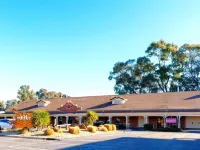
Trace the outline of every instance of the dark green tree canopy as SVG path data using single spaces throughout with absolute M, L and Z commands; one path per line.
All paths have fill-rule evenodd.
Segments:
M 0 111 L 4 111 L 5 109 L 5 105 L 4 101 L 0 101 Z
M 30 86 L 28 85 L 24 85 L 20 86 L 20 88 L 17 93 L 18 94 L 17 97 L 19 99 L 22 101 L 35 99 L 35 92 L 32 90 L 30 90 Z
M 173 43 L 167 43 L 163 40 L 159 40 L 161 41 L 153 42 L 150 44 L 145 52 L 146 56 L 135 59 L 131 59 L 125 62 L 118 62 L 114 65 L 113 69 L 110 73 L 109 80 L 115 80 L 115 84 L 114 89 L 117 94 L 125 94 L 142 93 L 165 92 L 169 91 L 174 92 L 178 91 L 199 90 L 200 84 L 200 44 L 185 44 L 180 47 Z
M 47 89 L 41 88 L 40 90 L 36 92 L 36 95 L 38 99 L 52 99 L 56 98 L 54 99 L 61 98 L 65 98 L 68 96 L 65 94 L 61 94 L 63 93 L 59 92 L 58 93 L 54 91 L 49 91 L 48 93 Z

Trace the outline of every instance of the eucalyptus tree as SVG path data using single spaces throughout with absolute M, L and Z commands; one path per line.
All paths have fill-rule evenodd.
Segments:
M 115 84 L 114 89 L 117 94 L 127 94 L 146 93 L 150 93 L 157 92 L 158 88 L 156 81 L 153 75 L 152 74 L 154 70 L 154 67 L 149 58 L 145 57 L 140 57 L 135 61 L 134 59 L 126 61 L 127 62 L 119 62 L 114 65 L 113 70 L 114 71 L 110 72 L 109 80 L 115 80 Z
M 35 99 L 35 92 L 32 90 L 31 90 L 29 85 L 23 85 L 21 86 L 20 87 L 20 88 L 17 93 L 17 98 L 22 101 Z
M 48 93 L 47 90 L 48 89 L 42 88 L 40 90 L 36 92 L 37 97 L 40 99 L 44 99 L 48 98 L 47 93 Z
M 0 101 L 0 111 L 4 111 L 5 109 L 5 105 L 4 101 Z
M 149 46 L 146 51 L 147 57 L 151 58 L 155 63 L 154 64 L 154 68 L 155 68 L 154 72 L 154 76 L 157 83 L 159 87 L 159 90 L 163 92 L 168 92 L 170 87 L 170 82 L 171 82 L 174 75 L 173 68 L 171 64 L 171 61 L 174 53 L 177 51 L 178 47 L 178 46 L 172 43 L 166 43 L 165 41 L 161 40 L 157 42 L 152 42 Z
M 177 51 L 179 55 L 175 61 L 173 61 L 173 64 L 177 64 L 178 67 L 181 73 L 181 75 L 178 81 L 179 86 L 181 90 L 186 91 L 195 91 L 200 90 L 199 87 L 200 89 L 200 45 L 198 44 L 184 44 L 184 45 L 180 47 L 178 51 Z M 179 67 L 178 65 L 179 63 Z

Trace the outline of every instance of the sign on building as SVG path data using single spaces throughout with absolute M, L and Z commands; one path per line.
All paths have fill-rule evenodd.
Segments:
M 177 123 L 177 119 L 175 118 L 166 118 L 166 123 L 175 123 L 173 124 Z
M 32 128 L 32 113 L 20 112 L 19 112 L 15 110 L 13 111 L 15 114 L 15 123 L 14 127 L 17 128 L 24 128 L 25 127 Z

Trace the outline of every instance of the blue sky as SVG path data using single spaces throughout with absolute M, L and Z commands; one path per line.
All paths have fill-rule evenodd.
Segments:
M 71 96 L 98 95 L 114 94 L 113 90 L 114 82 L 108 80 L 109 73 L 112 69 L 113 65 L 118 61 L 124 61 L 144 55 L 144 52 L 150 43 L 161 39 L 181 45 L 185 43 L 199 43 L 200 35 L 200 0 L 161 0 L 123 0 L 59 0 L 55 1 L 47 0 L 36 0 L 32 1 L 22 0 L 9 0 L 5 1 L 0 1 L 0 66 L 1 70 L 0 77 L 0 100 L 6 100 L 16 98 L 20 85 L 30 85 L 35 92 L 41 88 L 45 88 L 50 91 L 55 91 L 65 93 Z

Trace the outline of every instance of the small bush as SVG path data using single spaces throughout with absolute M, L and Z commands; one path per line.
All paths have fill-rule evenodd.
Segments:
M 116 125 L 114 124 L 112 124 L 112 130 L 115 131 L 116 131 Z
M 144 124 L 144 130 L 153 130 L 154 126 L 153 124 L 147 123 L 149 124 Z
M 87 127 L 89 125 L 93 125 L 94 121 L 97 120 L 98 120 L 98 116 L 97 113 L 96 113 L 93 111 L 87 111 L 86 115 L 82 118 L 84 118 L 83 121 L 84 119 L 84 123 Z
M 80 128 L 78 127 L 69 127 L 69 133 L 74 134 L 79 134 L 80 132 Z
M 60 129 L 59 128 L 58 133 L 62 133 L 64 132 Z
M 54 130 L 50 128 L 47 128 L 44 132 L 44 133 L 46 136 L 50 136 L 54 134 Z
M 25 127 L 21 130 L 21 134 L 27 134 L 29 132 L 29 128 Z
M 56 127 L 53 128 L 54 132 L 58 132 L 60 128 L 56 126 Z
M 81 129 L 87 130 L 87 128 L 84 124 L 80 124 L 79 127 Z
M 87 130 L 92 133 L 96 133 L 96 127 L 94 126 L 89 126 L 88 125 Z
M 108 129 L 105 127 L 98 127 L 98 129 L 99 131 L 108 132 Z
M 112 125 L 110 124 L 105 124 L 104 126 L 106 127 L 108 131 L 112 131 Z
M 50 117 L 48 112 L 44 110 L 36 110 L 33 112 L 32 119 L 32 125 L 37 127 L 38 129 L 41 128 L 48 126 L 48 125 L 50 122 Z

